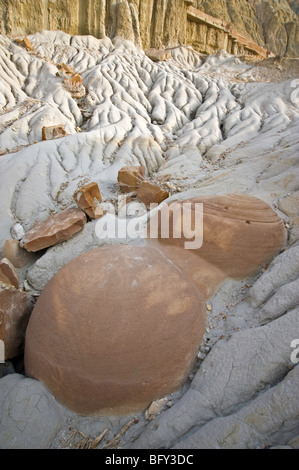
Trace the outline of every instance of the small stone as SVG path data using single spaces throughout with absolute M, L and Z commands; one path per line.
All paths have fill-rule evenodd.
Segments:
M 145 414 L 145 419 L 149 420 L 150 422 L 154 417 L 154 416 L 161 412 L 167 403 L 168 402 L 168 398 L 166 397 L 161 399 L 153 401 L 150 406 L 146 411 Z
M 146 207 L 149 208 L 150 204 L 154 203 L 159 204 L 169 197 L 169 193 L 161 188 L 159 186 L 146 181 L 142 182 L 138 190 L 137 195 L 138 199 L 145 204 Z
M 27 296 L 25 293 L 13 288 L 4 288 L 2 284 L 0 287 L 0 338 L 4 343 L 5 360 L 11 359 L 22 353 L 24 346 L 25 331 L 29 320 L 30 313 L 27 301 Z
M 212 305 L 211 304 L 207 304 L 206 307 L 206 308 L 208 311 L 212 311 Z
M 28 51 L 34 51 L 34 48 L 32 44 L 28 38 L 24 38 L 23 41 L 22 41 L 25 47 Z
M 129 193 L 138 190 L 139 187 L 144 180 L 145 176 L 145 168 L 142 166 L 128 166 L 120 169 L 118 173 L 118 182 L 120 189 L 125 193 Z
M 4 283 L 12 286 L 16 288 L 19 288 L 19 281 L 18 276 L 12 264 L 8 259 L 4 258 L 0 261 L 0 281 Z
M 11 262 L 15 268 L 21 269 L 29 264 L 33 264 L 37 259 L 37 255 L 28 252 L 22 248 L 17 240 L 9 239 L 5 242 L 2 254 L 3 258 L 7 258 Z
M 16 240 L 21 240 L 25 234 L 25 232 L 23 227 L 21 224 L 17 223 L 12 227 L 11 232 L 12 238 Z
M 100 191 L 97 183 L 93 182 L 78 189 L 74 194 L 73 198 L 79 208 L 85 212 L 91 219 L 96 219 L 102 217 L 104 214 L 104 210 L 101 204 L 102 199 Z
M 28 252 L 35 252 L 44 249 L 62 242 L 68 239 L 81 230 L 87 221 L 85 213 L 81 210 L 77 208 L 71 208 L 60 213 L 54 214 L 44 221 L 36 223 L 25 235 L 22 240 L 22 245 Z
M 149 48 L 145 53 L 151 60 L 155 62 L 168 60 L 169 59 L 172 57 L 171 54 L 171 52 L 167 50 L 158 50 L 153 48 Z
M 42 139 L 43 141 L 47 140 L 51 140 L 61 138 L 67 135 L 67 133 L 64 128 L 64 125 L 53 125 L 55 126 L 43 127 L 42 130 Z

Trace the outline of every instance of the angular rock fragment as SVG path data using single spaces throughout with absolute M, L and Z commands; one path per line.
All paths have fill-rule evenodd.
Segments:
M 93 182 L 78 189 L 74 194 L 73 198 L 79 208 L 85 212 L 91 219 L 96 219 L 102 217 L 104 214 L 104 210 L 101 204 L 102 200 L 101 194 L 97 183 Z
M 138 199 L 145 204 L 146 207 L 149 208 L 150 204 L 154 203 L 159 204 L 169 197 L 169 193 L 161 188 L 160 186 L 151 183 L 147 181 L 143 181 L 139 187 L 137 194 Z
M 67 133 L 64 128 L 64 125 L 54 125 L 56 126 L 44 127 L 42 129 L 42 140 L 51 140 L 61 138 L 67 135 Z
M 31 263 L 31 264 L 36 261 L 37 255 L 30 253 L 24 249 L 20 247 L 19 241 L 11 239 L 7 239 L 5 243 L 2 253 L 3 257 L 8 259 L 12 264 L 16 268 L 20 269 Z
M 44 249 L 62 242 L 68 239 L 81 230 L 87 221 L 85 213 L 78 208 L 71 208 L 60 213 L 54 214 L 44 221 L 36 223 L 25 235 L 22 240 L 22 245 L 28 252 L 35 252 Z
M 0 261 L 0 282 L 10 285 L 16 288 L 19 288 L 19 279 L 17 274 L 12 263 L 8 260 L 8 259 L 4 258 Z
M 181 385 L 188 376 L 205 329 L 205 308 L 200 294 L 178 269 L 155 250 L 150 248 L 125 245 L 112 245 L 90 251 L 76 258 L 58 272 L 45 288 L 38 300 L 31 316 L 26 335 L 25 360 L 26 374 L 43 382 L 59 401 L 75 411 L 85 414 L 125 414 L 146 409 L 151 402 L 166 395 Z
M 83 85 L 83 80 L 81 76 L 77 73 L 76 73 L 70 77 L 65 79 L 63 83 L 66 89 L 71 92 L 73 98 L 77 98 L 78 99 L 84 96 L 86 92 L 85 88 Z
M 118 184 L 123 193 L 129 193 L 137 190 L 141 184 L 144 180 L 145 176 L 145 168 L 142 166 L 129 166 L 121 168 L 118 173 Z
M 24 38 L 22 42 L 25 47 L 28 51 L 34 51 L 34 48 L 30 40 L 26 37 L 27 38 Z
M 0 287 L 0 339 L 4 342 L 5 360 L 11 359 L 22 353 L 24 346 L 25 333 L 29 318 L 30 311 L 28 307 L 27 296 L 25 293 L 11 287 L 6 287 L 2 284 Z
M 159 50 L 152 48 L 150 48 L 145 52 L 148 57 L 155 62 L 168 60 L 169 59 L 172 57 L 171 54 L 171 52 L 167 50 Z

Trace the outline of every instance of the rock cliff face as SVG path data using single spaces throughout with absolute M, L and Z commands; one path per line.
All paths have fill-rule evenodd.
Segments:
M 12 0 L 0 0 L 0 33 L 13 36 L 27 34 L 45 30 L 61 30 L 71 34 L 84 35 L 89 34 L 99 38 L 121 36 L 134 42 L 145 49 L 152 47 L 156 48 L 176 46 L 180 44 L 191 45 L 200 52 L 213 53 L 222 48 L 234 53 L 244 53 L 243 49 L 237 51 L 232 49 L 232 45 L 223 32 L 202 21 L 195 21 L 187 15 L 190 8 L 195 8 L 232 25 L 235 29 L 244 34 L 252 41 L 276 54 L 293 57 L 298 56 L 298 18 L 295 12 L 298 7 L 297 2 L 284 0 L 275 1 L 249 0 L 148 0 L 144 1 L 138 0 L 121 1 L 117 0 Z

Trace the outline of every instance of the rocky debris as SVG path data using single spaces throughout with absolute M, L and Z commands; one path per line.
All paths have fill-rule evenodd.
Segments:
M 0 284 L 0 339 L 4 341 L 5 360 L 14 358 L 23 352 L 24 346 L 25 333 L 29 318 L 30 312 L 28 305 L 26 293 L 20 291 L 10 286 L 9 287 L 2 284 Z
M 0 379 L 0 401 L 1 403 L 0 416 L 1 425 L 0 430 L 0 444 L 1 448 L 10 449 L 48 449 L 60 428 L 65 424 L 70 415 L 65 408 L 60 405 L 49 391 L 39 382 L 23 376 L 19 374 L 10 374 Z
M 168 398 L 166 397 L 158 400 L 156 400 L 153 402 L 152 403 L 146 411 L 145 414 L 145 419 L 152 421 L 154 417 L 160 413 L 166 406 L 168 402 Z
M 79 208 L 87 214 L 90 219 L 96 219 L 102 217 L 104 214 L 104 210 L 101 204 L 102 200 L 102 197 L 97 183 L 92 182 L 84 186 L 79 188 L 74 194 L 73 198 Z
M 64 87 L 70 92 L 73 98 L 77 99 L 81 98 L 85 95 L 86 91 L 86 90 L 83 84 L 83 80 L 80 74 L 76 73 L 67 78 L 65 78 L 63 82 Z
M 34 307 L 26 333 L 25 360 L 26 375 L 43 382 L 61 403 L 80 414 L 100 414 L 117 415 L 144 410 L 151 402 L 177 389 L 187 378 L 194 361 L 198 347 L 205 330 L 205 308 L 200 294 L 186 278 L 182 272 L 152 248 L 123 245 L 111 245 L 91 251 L 76 258 L 58 272 L 45 288 Z M 56 375 L 58 365 L 63 374 Z M 46 366 L 44 359 L 45 355 L 48 359 Z M 85 314 L 88 310 L 88 322 Z
M 164 190 L 159 186 L 155 184 L 151 183 L 147 181 L 143 181 L 140 185 L 138 190 L 137 192 L 137 196 L 140 201 L 145 204 L 146 207 L 149 208 L 151 204 L 159 204 L 169 197 L 169 192 L 168 192 Z
M 18 223 L 14 225 L 11 230 L 11 235 L 14 240 L 21 240 L 25 234 L 25 232 L 23 226 L 20 224 Z
M 145 53 L 147 56 L 148 57 L 155 62 L 164 61 L 165 61 L 171 58 L 171 51 L 167 50 L 159 50 L 152 48 L 149 49 L 145 51 Z
M 69 64 L 61 63 L 63 64 L 59 64 L 58 67 L 60 75 L 64 77 L 64 78 L 68 78 L 76 74 L 76 73 L 73 68 L 68 65 Z
M 71 208 L 56 214 L 54 214 L 44 221 L 36 223 L 25 235 L 22 240 L 22 245 L 28 252 L 36 252 L 57 244 L 69 239 L 71 237 L 78 232 L 81 231 L 87 220 L 84 212 L 78 208 Z
M 118 184 L 122 192 L 127 193 L 137 191 L 140 185 L 145 179 L 145 168 L 142 166 L 127 166 L 120 169 L 118 173 Z
M 42 130 L 42 138 L 43 142 L 45 140 L 59 139 L 67 135 L 67 133 L 64 127 L 66 126 L 62 125 L 55 125 L 53 126 L 47 127 L 43 127 Z
M 27 49 L 27 51 L 31 52 L 34 51 L 34 48 L 30 40 L 27 37 L 23 39 L 18 39 L 15 41 L 23 46 Z
M 10 261 L 14 267 L 20 269 L 30 264 L 33 264 L 37 259 L 37 255 L 30 253 L 24 249 L 20 247 L 20 244 L 17 240 L 9 239 L 5 242 L 2 254 L 2 256 Z
M 0 282 L 10 285 L 16 288 L 17 290 L 19 287 L 19 280 L 18 275 L 14 268 L 13 264 L 7 259 L 3 257 L 0 261 Z

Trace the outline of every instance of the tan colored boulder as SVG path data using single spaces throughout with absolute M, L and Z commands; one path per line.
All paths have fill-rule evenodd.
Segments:
M 104 210 L 101 204 L 102 199 L 100 191 L 97 183 L 93 182 L 78 189 L 74 194 L 73 198 L 79 208 L 85 212 L 91 219 L 96 219 L 102 217 L 104 214 Z
M 151 60 L 155 62 L 168 60 L 169 59 L 172 57 L 171 52 L 172 51 L 166 50 L 159 50 L 152 48 L 149 49 L 145 51 L 146 54 Z
M 144 180 L 145 176 L 145 168 L 142 166 L 126 166 L 119 170 L 118 175 L 118 184 L 123 193 L 128 193 L 136 191 Z
M 16 268 L 20 269 L 26 266 L 35 262 L 37 258 L 37 254 L 30 253 L 24 249 L 20 247 L 20 244 L 18 240 L 9 239 L 5 242 L 2 254 L 3 258 L 7 258 L 12 264 Z
M 17 274 L 13 265 L 8 259 L 4 258 L 0 261 L 0 282 L 10 285 L 18 289 L 19 287 L 19 279 Z
M 190 372 L 205 330 L 205 306 L 200 294 L 180 270 L 152 248 L 123 245 L 111 245 L 87 252 L 72 261 L 58 272 L 45 288 L 38 300 L 32 313 L 26 334 L 25 361 L 26 374 L 43 382 L 61 403 L 80 414 L 126 414 L 146 409 L 155 400 L 165 396 L 182 385 Z
M 159 204 L 169 197 L 169 193 L 161 188 L 160 186 L 151 183 L 147 181 L 143 181 L 145 182 L 142 182 L 138 190 L 137 195 L 138 199 L 145 204 L 145 205 L 148 209 L 150 205 L 154 203 Z
M 42 129 L 42 140 L 51 140 L 61 138 L 67 135 L 67 133 L 64 128 L 64 125 L 55 125 L 53 126 L 46 127 L 45 125 Z
M 47 220 L 37 223 L 26 233 L 21 242 L 23 247 L 30 252 L 35 252 L 44 249 L 62 242 L 68 239 L 78 232 L 81 231 L 87 220 L 84 212 L 78 208 L 71 208 L 60 213 L 51 215 Z
M 251 196 L 236 194 L 227 195 L 199 197 L 184 201 L 173 202 L 168 205 L 170 212 L 169 217 L 165 208 L 151 220 L 149 226 L 158 222 L 158 238 L 148 238 L 148 244 L 158 249 L 184 271 L 198 287 L 205 298 L 209 299 L 227 278 L 244 279 L 250 277 L 271 260 L 285 246 L 287 234 L 283 222 L 271 207 L 263 201 Z M 175 215 L 175 210 L 179 205 L 182 215 L 184 207 L 184 215 L 189 216 L 188 206 L 182 205 L 186 203 L 191 205 L 191 229 L 195 230 L 195 209 L 201 210 L 196 204 L 203 204 L 203 242 L 201 247 L 197 249 L 185 249 L 185 243 L 193 239 L 188 239 L 179 218 Z M 169 224 L 170 234 L 169 238 L 161 238 L 161 214 L 164 219 L 170 217 Z
M 25 293 L 11 287 L 5 287 L 0 284 L 0 340 L 4 341 L 5 360 L 11 359 L 17 356 L 23 352 L 24 346 L 25 333 L 29 318 L 30 312 L 27 301 L 27 297 Z

